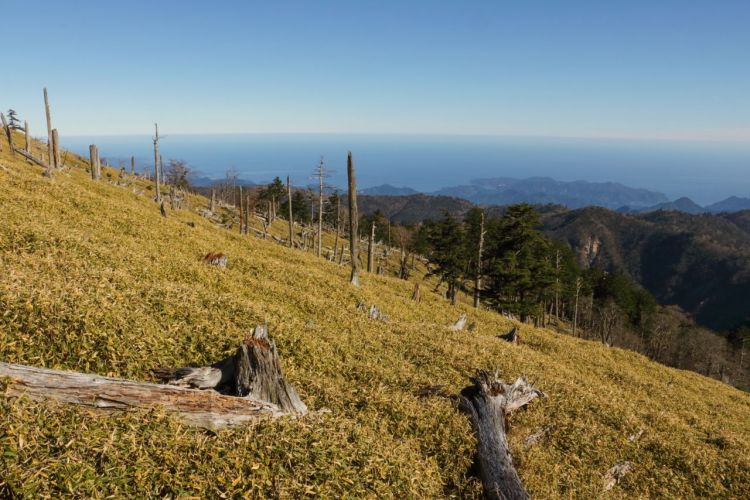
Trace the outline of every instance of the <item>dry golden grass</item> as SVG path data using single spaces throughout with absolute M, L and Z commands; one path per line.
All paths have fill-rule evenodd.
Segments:
M 348 270 L 302 252 L 217 227 L 194 212 L 203 199 L 191 198 L 193 210 L 177 210 L 162 219 L 144 180 L 127 187 L 112 185 L 119 173 L 111 170 L 99 183 L 91 180 L 79 159 L 68 156 L 69 168 L 46 180 L 39 168 L 10 157 L 5 143 L 0 159 L 0 360 L 147 380 L 153 367 L 211 363 L 228 354 L 257 322 L 268 322 L 286 372 L 311 409 L 328 408 L 332 413 L 295 420 L 281 419 L 213 434 L 183 426 L 172 416 L 156 411 L 106 415 L 79 408 L 0 397 L 0 496 L 14 492 L 24 496 L 176 496 L 475 497 L 482 491 L 477 480 L 468 475 L 474 443 L 468 422 L 445 399 L 418 399 L 412 392 L 427 384 L 445 384 L 450 391 L 460 391 L 475 368 L 498 369 L 505 379 L 526 375 L 549 396 L 512 417 L 509 437 L 521 477 L 534 497 L 746 497 L 750 488 L 750 396 L 714 380 L 655 364 L 637 354 L 521 325 L 521 346 L 512 346 L 494 337 L 512 326 L 510 321 L 489 311 L 475 311 L 463 303 L 453 307 L 426 289 L 421 304 L 411 302 L 412 283 L 364 273 L 360 290 L 347 285 Z M 603 475 L 612 466 L 628 459 L 634 468 L 612 491 L 602 494 Z M 370 321 L 355 307 L 359 299 L 376 304 L 392 319 L 388 324 Z M 224 271 L 201 264 L 200 257 L 211 250 L 227 253 L 230 265 Z M 446 328 L 464 310 L 478 326 L 477 332 L 451 332 Z M 553 425 L 545 440 L 527 450 L 523 439 L 545 425 Z M 640 440 L 627 438 L 642 429 Z

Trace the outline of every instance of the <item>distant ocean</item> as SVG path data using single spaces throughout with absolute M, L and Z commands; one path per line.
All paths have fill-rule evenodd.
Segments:
M 174 158 L 186 160 L 200 176 L 222 178 L 229 168 L 237 169 L 241 178 L 258 182 L 267 182 L 277 175 L 283 178 L 290 174 L 295 185 L 306 185 L 321 156 L 332 171 L 329 183 L 338 187 L 346 185 L 346 155 L 348 150 L 353 151 L 359 187 L 365 188 L 386 183 L 426 191 L 468 183 L 474 178 L 545 176 L 564 181 L 583 180 L 595 182 L 611 181 L 662 192 L 672 199 L 686 195 L 701 204 L 713 203 L 732 195 L 750 197 L 750 144 L 588 139 L 566 139 L 466 136 L 274 134 L 198 135 L 170 135 L 166 131 L 159 145 L 165 161 Z M 145 136 L 71 136 L 61 138 L 62 146 L 88 156 L 88 144 L 97 143 L 101 155 L 115 165 L 122 161 L 129 166 L 129 156 L 135 155 L 139 171 L 152 166 L 153 158 L 151 137 Z

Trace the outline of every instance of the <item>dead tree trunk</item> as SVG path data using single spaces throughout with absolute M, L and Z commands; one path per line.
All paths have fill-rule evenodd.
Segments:
M 358 214 L 356 192 L 356 182 L 355 171 L 351 152 L 349 151 L 347 161 L 348 187 L 349 215 L 349 231 L 350 249 L 351 271 L 350 283 L 359 287 L 359 274 L 358 231 Z
M 288 229 L 289 235 L 288 240 L 288 244 L 291 249 L 294 245 L 293 234 L 293 215 L 292 196 L 291 185 L 289 176 L 287 176 L 287 186 L 288 208 Z
M 336 209 L 336 231 L 335 235 L 333 259 L 332 262 L 336 262 L 338 245 L 340 230 L 340 196 L 337 195 L 336 200 L 337 200 Z
M 318 240 L 316 250 L 316 256 L 320 258 L 322 254 L 322 239 L 323 217 L 323 194 L 325 171 L 325 166 L 322 156 L 316 173 L 318 177 L 319 185 L 318 208 Z
M 91 175 L 93 180 L 98 180 L 100 175 L 99 169 L 98 167 L 99 161 L 98 148 L 93 144 L 89 146 L 90 160 Z
M 474 292 L 474 299 L 473 306 L 478 309 L 480 300 L 480 293 L 482 277 L 482 262 L 484 239 L 484 214 L 483 210 L 480 214 L 480 231 L 479 236 L 476 269 Z
M 154 179 L 156 195 L 156 202 L 161 204 L 160 178 L 159 180 L 159 156 L 158 147 L 159 139 L 158 124 L 155 124 L 155 134 L 152 139 L 153 139 L 154 151 Z
M 13 135 L 12 130 L 8 124 L 4 115 L 4 114 L 0 113 L 0 120 L 2 121 L 2 125 L 6 133 L 6 136 L 9 144 L 9 148 L 11 155 L 15 155 L 15 150 L 13 142 Z
M 9 382 L 6 391 L 6 395 L 18 397 L 24 396 L 37 401 L 50 399 L 65 403 L 87 406 L 103 410 L 127 410 L 138 408 L 163 407 L 168 411 L 177 413 L 187 424 L 212 429 L 242 424 L 263 417 L 279 416 L 285 414 L 276 405 L 255 399 L 234 397 L 220 394 L 214 391 L 203 391 L 169 385 L 145 383 L 81 373 L 39 368 L 0 362 L 0 377 L 6 377 Z
M 131 156 L 131 176 L 134 177 L 135 175 L 135 160 L 134 156 Z
M 30 153 L 31 153 L 31 140 L 29 130 L 28 122 L 24 120 L 24 124 L 25 146 L 25 150 Z
M 371 229 L 368 244 L 368 251 L 367 270 L 368 274 L 373 272 L 374 256 L 374 246 L 375 232 L 376 226 L 374 220 L 371 224 Z
M 580 277 L 577 277 L 575 284 L 575 295 L 574 306 L 573 329 L 573 336 L 577 336 L 578 311 L 579 297 L 582 281 Z
M 418 303 L 421 302 L 420 286 L 419 283 L 415 283 L 413 290 L 412 296 L 412 300 Z
M 459 396 L 459 408 L 468 415 L 477 438 L 477 459 L 480 476 L 483 486 L 485 498 L 503 500 L 520 500 L 529 498 L 514 466 L 506 436 L 506 423 L 505 416 L 514 410 L 523 407 L 537 397 L 544 397 L 543 393 L 535 389 L 523 378 L 519 378 L 512 384 L 506 384 L 482 370 L 477 370 L 476 376 L 471 378 L 472 384 L 464 389 Z
M 216 193 L 215 189 L 211 189 L 211 196 L 209 209 L 211 213 L 214 213 L 216 208 Z
M 61 151 L 59 141 L 59 135 L 57 129 L 53 129 L 52 133 L 53 141 L 53 151 L 55 158 L 55 165 L 60 169 L 62 165 L 61 160 Z
M 51 177 L 52 171 L 56 166 L 54 159 L 53 145 L 52 130 L 51 113 L 49 105 L 48 94 L 46 86 L 43 91 L 44 95 L 45 109 L 46 120 L 48 136 L 48 169 L 46 173 L 47 176 Z
M 31 153 L 21 149 L 17 148 L 16 147 L 15 152 L 21 155 L 36 164 L 46 169 L 50 166 L 41 159 L 34 157 Z
M 292 413 L 307 413 L 307 407 L 301 400 L 293 386 L 284 378 L 275 344 L 268 336 L 267 325 L 258 325 L 252 335 L 243 341 L 235 354 L 209 367 L 194 367 L 161 369 L 154 372 L 157 377 L 174 385 L 204 389 L 214 389 L 226 394 L 257 400 L 273 404 L 282 411 Z
M 244 201 L 242 193 L 242 185 L 239 188 L 239 233 L 242 235 L 244 232 Z

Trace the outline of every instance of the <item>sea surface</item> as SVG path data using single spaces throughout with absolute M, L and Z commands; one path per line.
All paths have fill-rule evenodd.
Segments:
M 322 156 L 331 173 L 328 183 L 338 187 L 346 186 L 346 157 L 349 150 L 353 152 L 359 188 L 364 188 L 386 183 L 427 192 L 444 187 L 465 184 L 476 178 L 545 176 L 564 181 L 583 180 L 595 182 L 611 181 L 665 193 L 671 200 L 686 195 L 700 204 L 710 204 L 732 195 L 750 197 L 750 144 L 733 142 L 697 142 L 473 136 L 286 134 L 173 135 L 165 132 L 160 142 L 160 151 L 166 161 L 171 158 L 186 160 L 200 177 L 223 178 L 229 169 L 235 169 L 241 178 L 260 183 L 267 182 L 275 176 L 283 178 L 290 175 L 295 186 L 311 183 L 312 172 Z M 135 155 L 138 170 L 153 168 L 153 145 L 150 135 L 137 136 L 70 136 L 61 138 L 62 146 L 87 156 L 89 144 L 97 144 L 102 157 L 107 157 L 112 165 L 129 165 L 130 156 Z

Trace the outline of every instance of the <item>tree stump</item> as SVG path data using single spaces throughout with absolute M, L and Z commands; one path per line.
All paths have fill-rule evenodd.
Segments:
M 172 385 L 202 389 L 213 389 L 223 393 L 273 404 L 283 412 L 303 414 L 307 412 L 307 408 L 298 395 L 295 389 L 285 378 L 282 371 L 275 343 L 269 339 L 267 325 L 258 325 L 252 334 L 241 343 L 235 354 L 208 367 L 165 368 L 153 371 L 156 377 Z
M 504 340 L 513 344 L 517 344 L 518 342 L 518 337 L 517 328 L 513 327 L 508 333 L 504 334 L 497 335 L 497 338 Z

